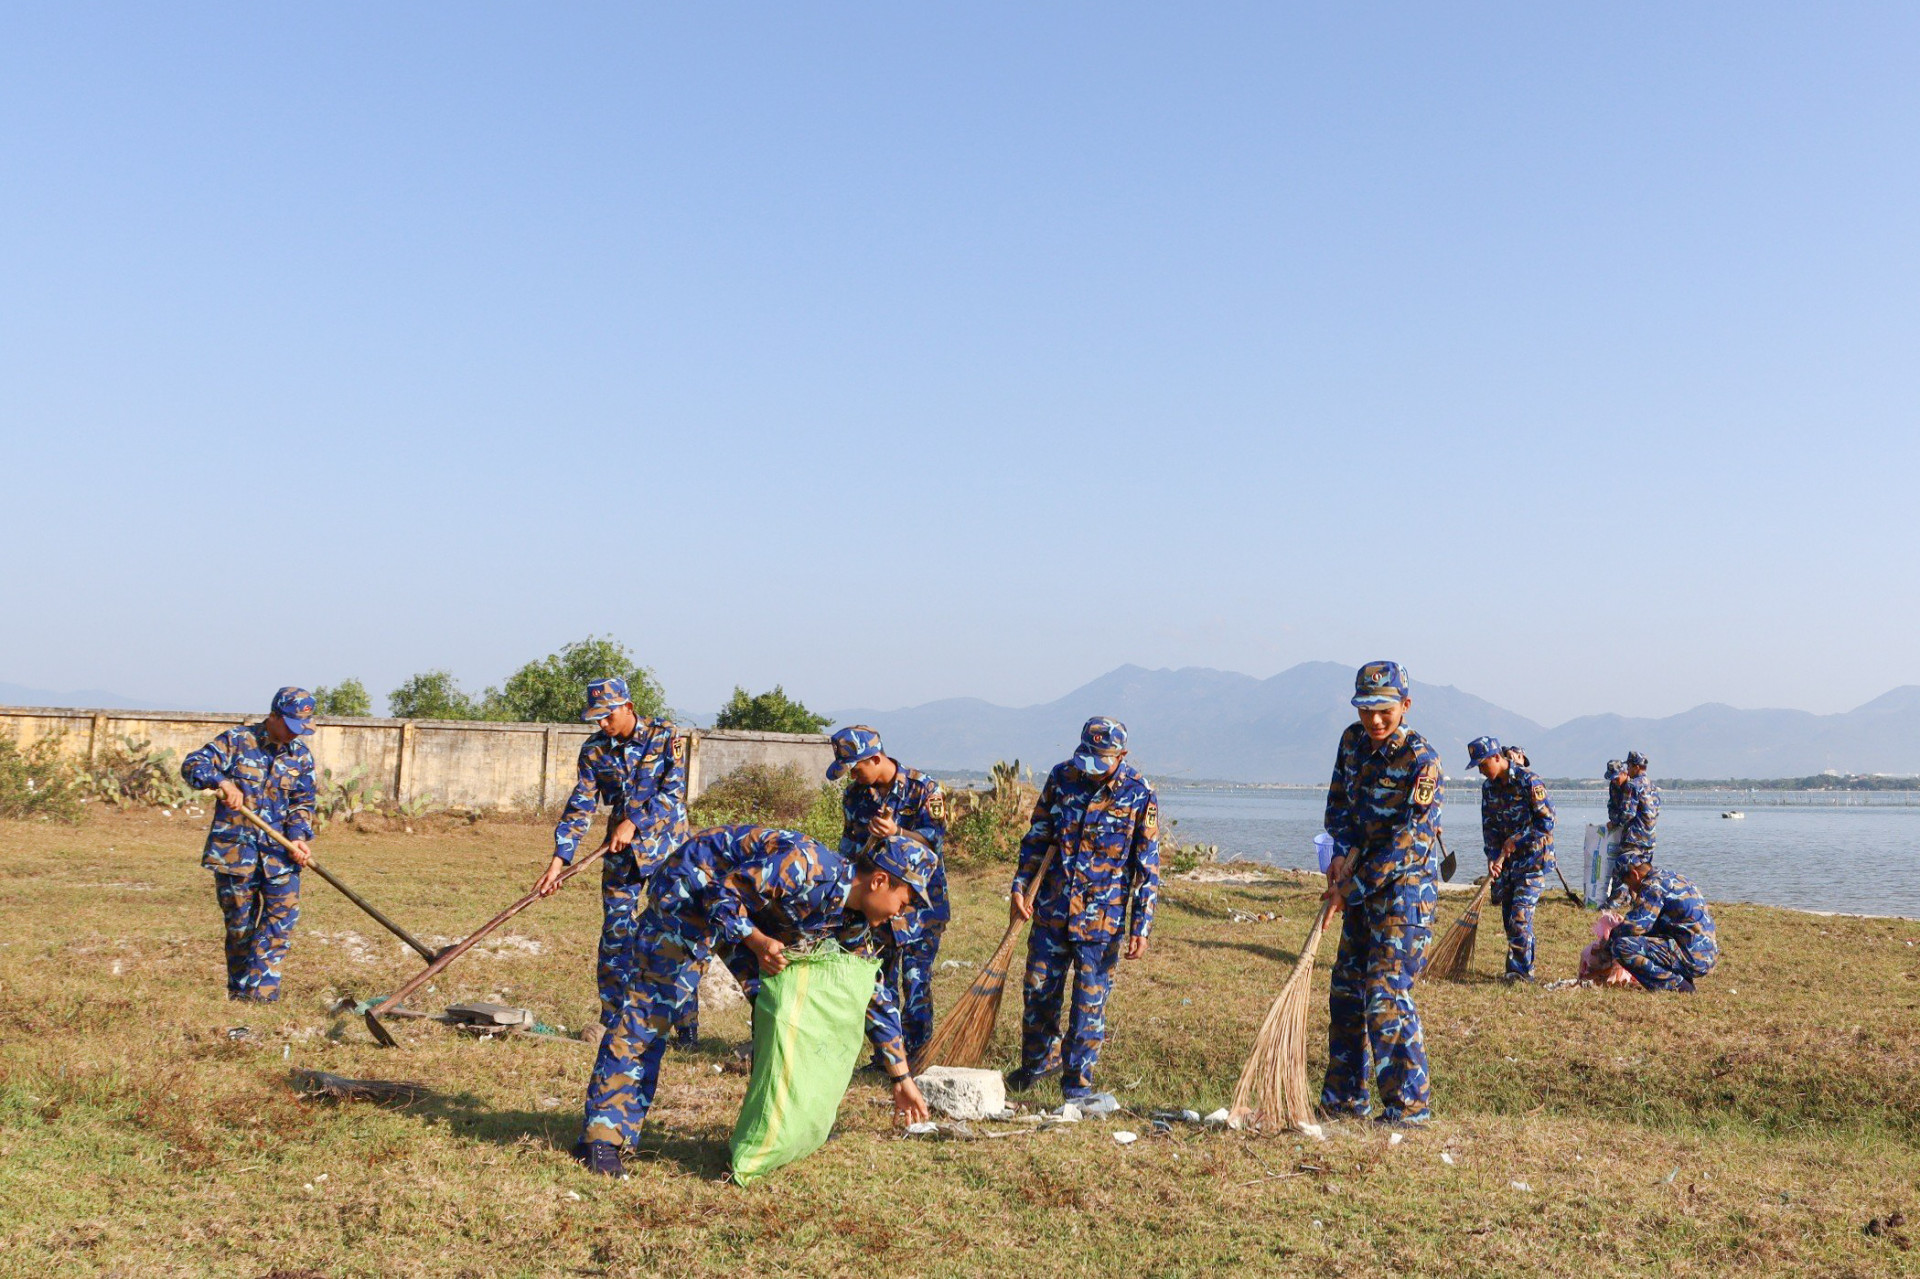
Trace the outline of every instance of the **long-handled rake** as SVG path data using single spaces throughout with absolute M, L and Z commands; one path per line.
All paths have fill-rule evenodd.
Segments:
M 409 995 L 421 987 L 493 931 L 539 899 L 540 893 L 536 890 L 528 893 L 469 936 L 439 953 L 426 968 L 389 996 L 366 1012 L 365 1021 L 374 1038 L 384 1047 L 397 1047 L 397 1042 L 379 1020 L 379 1015 L 397 1007 Z M 557 883 L 563 883 L 606 853 L 612 845 L 610 841 L 572 863 L 558 878 Z
M 1012 954 L 1027 921 L 1011 922 L 993 955 L 909 1065 L 910 1074 L 918 1075 L 928 1065 L 977 1066 L 985 1056 L 997 1019 Z M 1029 887 L 1029 895 L 1036 893 L 1054 858 L 1055 849 L 1049 846 Z
M 1256 1127 L 1271 1133 L 1291 1130 L 1316 1132 L 1312 1123 L 1313 1103 L 1306 1074 L 1306 1015 L 1316 957 L 1324 931 L 1340 904 L 1338 896 L 1329 899 L 1313 924 L 1289 978 L 1267 1012 L 1239 1078 L 1229 1114 L 1235 1127 Z
M 314 871 L 361 909 L 419 954 L 431 964 L 440 953 L 431 949 L 382 913 L 315 860 L 309 860 L 304 868 Z M 291 855 L 296 851 L 293 844 L 249 807 L 242 805 L 235 810 L 244 818 L 269 836 Z

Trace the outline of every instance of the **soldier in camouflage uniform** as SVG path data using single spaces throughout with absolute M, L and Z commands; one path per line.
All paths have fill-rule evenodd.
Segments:
M 561 874 L 574 858 L 599 803 L 609 806 L 607 832 L 613 846 L 602 860 L 603 929 L 598 950 L 596 974 L 604 1028 L 612 1028 L 631 977 L 632 949 L 642 896 L 651 875 L 687 834 L 687 741 L 668 720 L 638 717 L 623 678 L 611 677 L 589 683 L 583 719 L 599 726 L 579 750 L 576 783 L 554 831 L 554 856 L 535 888 L 544 896 L 556 891 Z M 680 1008 L 676 1024 L 678 1042 L 689 1047 L 697 1036 L 697 998 Z
M 851 861 L 798 833 L 763 826 L 741 825 L 710 828 L 683 842 L 654 877 L 651 903 L 640 917 L 632 981 L 619 1018 L 601 1045 L 587 1093 L 582 1139 L 574 1153 L 594 1172 L 621 1176 L 619 1147 L 636 1142 L 654 1097 L 664 1045 L 676 1010 L 697 987 L 700 968 L 716 948 L 751 956 L 768 976 L 787 966 L 786 949 L 833 937 L 846 950 L 872 958 L 893 943 L 889 921 L 912 905 L 924 906 L 934 858 L 924 844 L 897 834 Z M 878 977 L 867 1015 L 867 1037 L 885 1061 L 897 1110 L 913 1121 L 926 1118 L 926 1105 L 910 1075 L 892 991 Z
M 1062 1093 L 1069 1102 L 1093 1097 L 1093 1072 L 1106 1032 L 1104 1012 L 1125 934 L 1127 960 L 1145 955 L 1159 886 L 1157 796 L 1148 781 L 1126 761 L 1126 727 L 1114 720 L 1098 716 L 1085 723 L 1076 755 L 1052 769 L 1037 801 L 1011 886 L 1010 919 L 1032 919 L 1025 978 L 1021 1066 L 1008 1077 L 1009 1088 L 1024 1089 L 1057 1070 L 1063 1070 Z M 1065 984 L 1070 969 L 1074 975 L 1069 1027 L 1063 1053 L 1059 1022 Z M 1057 850 L 1054 861 L 1037 884 L 1040 864 L 1049 846 Z
M 1619 840 L 1613 860 L 1613 887 L 1607 907 L 1617 912 L 1625 910 L 1630 895 L 1625 883 L 1626 854 L 1630 849 L 1643 852 L 1650 863 L 1655 844 L 1655 828 L 1661 804 L 1660 792 L 1647 776 L 1648 758 L 1640 751 L 1630 751 L 1619 790 L 1618 811 Z M 1614 812 L 1610 803 L 1610 820 Z
M 843 831 L 838 850 L 843 857 L 855 857 L 871 840 L 904 833 L 920 839 L 935 854 L 934 868 L 928 887 L 928 905 L 910 908 L 894 923 L 897 945 L 890 950 L 884 979 L 897 991 L 901 1005 L 906 1050 L 910 1060 L 925 1045 L 933 1031 L 932 976 L 937 955 L 950 913 L 942 852 L 945 835 L 945 798 L 937 780 L 902 766 L 885 753 L 878 731 L 863 725 L 843 728 L 831 736 L 835 758 L 826 773 L 829 780 L 850 776 L 843 798 Z
M 1411 702 L 1407 675 L 1396 662 L 1370 662 L 1358 671 L 1353 702 L 1360 716 L 1341 736 L 1328 795 L 1324 825 L 1341 850 L 1329 867 L 1327 895 L 1341 902 L 1344 913 L 1339 951 L 1331 971 L 1329 1063 L 1322 1090 L 1322 1107 L 1332 1118 L 1367 1116 L 1370 1084 L 1376 1069 L 1383 1122 L 1422 1123 L 1429 1115 L 1429 1070 L 1412 989 L 1425 959 L 1436 901 L 1442 772 L 1438 752 L 1403 721 Z
M 1648 990 L 1674 990 L 1692 994 L 1695 981 L 1711 970 L 1720 956 L 1715 927 L 1703 897 L 1693 882 L 1673 871 L 1653 869 L 1650 851 L 1640 846 L 1623 847 L 1620 856 L 1629 906 L 1606 940 L 1610 954 Z
M 304 688 L 286 687 L 278 691 L 263 722 L 231 728 L 182 760 L 181 775 L 196 790 L 218 790 L 218 799 L 203 854 L 203 865 L 213 872 L 217 897 L 224 917 L 229 999 L 276 1001 L 281 979 L 280 967 L 299 916 L 300 869 L 309 863 L 316 795 L 312 755 L 300 738 L 311 733 L 314 699 Z M 290 841 L 297 851 L 291 854 L 238 814 L 244 804 Z
M 1470 763 L 1482 773 L 1481 808 L 1484 846 L 1493 883 L 1490 898 L 1501 906 L 1508 947 L 1505 978 L 1518 981 L 1531 981 L 1535 955 L 1533 916 L 1548 873 L 1555 869 L 1553 849 L 1554 811 L 1543 782 L 1527 767 L 1513 762 L 1511 749 L 1503 749 L 1498 739 L 1485 735 L 1469 743 Z

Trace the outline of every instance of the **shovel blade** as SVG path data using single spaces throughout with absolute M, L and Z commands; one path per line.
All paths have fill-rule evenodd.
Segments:
M 368 1010 L 365 1015 L 364 1019 L 375 1040 L 382 1046 L 388 1048 L 398 1047 L 397 1042 L 391 1035 L 372 1010 Z

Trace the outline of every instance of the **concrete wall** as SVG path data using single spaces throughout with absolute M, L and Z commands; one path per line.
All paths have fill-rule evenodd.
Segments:
M 564 801 L 573 784 L 579 747 L 593 731 L 585 725 L 321 717 L 309 742 L 318 766 L 340 780 L 359 770 L 388 797 L 405 803 L 422 799 L 439 806 L 522 809 L 555 807 Z M 89 761 L 122 736 L 143 739 L 183 757 L 229 727 L 258 720 L 262 715 L 0 707 L 0 731 L 24 746 L 43 736 L 61 736 L 67 754 Z M 793 763 L 809 776 L 822 778 L 833 753 L 827 736 L 695 729 L 689 764 L 689 796 L 697 798 L 708 786 L 750 763 L 780 768 Z

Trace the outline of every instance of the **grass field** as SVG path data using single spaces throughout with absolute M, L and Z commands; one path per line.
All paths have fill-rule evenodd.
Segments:
M 861 1075 L 843 1104 L 840 1136 L 815 1156 L 747 1192 L 724 1185 L 725 1143 L 745 1081 L 714 1068 L 746 1034 L 742 1009 L 712 1018 L 700 1053 L 669 1055 L 659 1104 L 627 1183 L 590 1179 L 567 1160 L 591 1058 L 586 1045 L 542 1040 L 476 1043 L 438 1026 L 404 1026 L 400 1051 L 379 1050 L 358 1020 L 328 1013 L 336 999 L 391 990 L 420 962 L 312 875 L 278 1006 L 237 1006 L 224 1000 L 218 911 L 198 856 L 201 822 L 103 812 L 79 827 L 0 822 L 0 1272 L 9 1275 L 1200 1275 L 1916 1273 L 1920 1232 L 1920 924 L 1719 907 L 1724 962 L 1695 998 L 1498 986 L 1499 929 L 1484 927 L 1470 980 L 1422 990 L 1437 1119 L 1396 1145 L 1371 1125 L 1335 1125 L 1324 1144 L 1185 1127 L 1121 1148 L 1115 1127 L 1150 1134 L 1149 1110 L 1224 1106 L 1251 1036 L 1307 930 L 1313 895 L 1299 884 L 1167 884 L 1151 955 L 1120 973 L 1100 1077 L 1138 1115 L 1002 1141 L 931 1141 L 893 1136 L 884 1091 Z M 485 822 L 413 834 L 330 833 L 316 848 L 326 865 L 416 933 L 454 938 L 524 891 L 546 857 L 538 826 Z M 579 883 L 514 920 L 507 940 L 450 968 L 426 1006 L 491 995 L 571 1027 L 591 1021 L 598 889 Z M 401 1109 L 300 1099 L 288 1083 L 298 1067 L 430 1083 L 437 1096 Z M 1003 875 L 961 877 L 944 958 L 982 960 L 1004 925 Z M 1591 917 L 1551 898 L 1539 910 L 1545 975 L 1569 975 Z M 1331 944 L 1322 956 L 1311 1041 L 1324 1053 L 1324 985 Z M 1019 1013 L 1016 989 L 1002 1012 L 1001 1066 Z M 972 977 L 965 970 L 940 974 L 943 1005 Z M 1865 1229 L 1897 1212 L 1917 1224 Z

